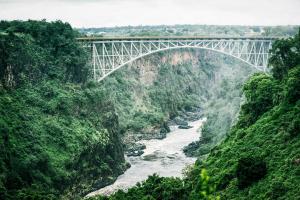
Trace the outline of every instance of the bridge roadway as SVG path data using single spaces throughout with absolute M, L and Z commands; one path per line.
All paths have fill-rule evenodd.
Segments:
M 87 42 L 108 41 L 133 41 L 148 40 L 146 41 L 153 40 L 219 40 L 223 39 L 242 40 L 273 40 L 280 39 L 280 37 L 273 37 L 253 36 L 141 36 L 135 37 L 137 36 L 132 37 L 128 36 L 120 37 L 122 36 L 110 37 L 95 37 L 89 36 L 87 37 L 79 37 L 75 39 L 80 42 Z

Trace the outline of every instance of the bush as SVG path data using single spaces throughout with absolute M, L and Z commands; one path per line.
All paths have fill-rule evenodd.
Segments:
M 288 75 L 286 86 L 284 92 L 286 100 L 290 103 L 294 103 L 298 101 L 300 98 L 300 78 L 299 80 L 300 74 L 300 65 L 290 71 Z
M 238 185 L 239 189 L 243 189 L 249 186 L 253 183 L 256 182 L 262 178 L 267 174 L 267 168 L 266 164 L 261 158 L 251 157 L 244 157 L 246 158 L 241 158 L 238 162 L 237 168 L 236 170 L 236 174 L 238 181 Z
M 273 200 L 278 199 L 284 195 L 287 191 L 287 189 L 283 183 L 278 181 L 276 181 L 272 183 L 271 187 L 271 191 L 267 194 L 270 198 L 271 199 Z
M 279 95 L 280 88 L 277 82 L 271 77 L 265 74 L 256 74 L 249 79 L 245 84 L 243 88 L 243 91 L 248 101 L 241 107 L 242 114 L 238 123 L 238 127 L 247 127 L 252 124 L 264 113 L 270 109 L 274 106 L 274 100 L 272 99 L 277 99 L 278 93 Z
M 226 188 L 227 186 L 227 184 L 228 186 L 230 182 L 234 177 L 234 173 L 226 173 L 226 175 L 225 173 L 219 182 L 217 186 L 218 191 L 219 190 L 222 190 Z
M 300 118 L 296 118 L 292 120 L 287 129 L 288 132 L 290 137 L 291 138 L 295 137 L 300 134 Z

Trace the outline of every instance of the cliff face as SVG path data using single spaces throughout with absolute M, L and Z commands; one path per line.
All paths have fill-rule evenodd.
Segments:
M 138 139 L 150 133 L 157 135 L 164 126 L 166 121 L 179 115 L 183 115 L 187 111 L 193 111 L 201 109 L 202 114 L 209 118 L 210 127 L 217 125 L 218 128 L 212 129 L 210 135 L 214 135 L 214 143 L 220 140 L 225 134 L 236 117 L 240 106 L 242 95 L 241 90 L 242 84 L 255 70 L 243 63 L 237 61 L 233 58 L 215 52 L 200 50 L 191 50 L 179 50 L 162 52 L 145 57 L 134 62 L 122 68 L 104 80 L 101 84 L 116 106 L 116 110 L 119 116 L 121 127 L 125 136 L 125 142 L 129 142 L 127 136 L 130 137 L 129 141 Z

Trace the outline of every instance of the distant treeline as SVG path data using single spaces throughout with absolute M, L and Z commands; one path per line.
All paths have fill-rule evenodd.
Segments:
M 126 36 L 171 36 L 190 35 L 192 36 L 196 35 L 200 36 L 207 35 L 216 35 L 245 36 L 280 36 L 285 37 L 292 36 L 296 34 L 299 26 L 249 26 L 227 25 L 170 25 L 159 25 L 155 26 L 128 26 L 104 27 L 82 28 L 77 30 L 83 34 L 92 35 L 115 36 L 125 35 Z

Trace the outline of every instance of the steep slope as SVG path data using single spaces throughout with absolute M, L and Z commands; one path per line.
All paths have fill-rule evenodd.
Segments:
M 300 171 L 299 172 L 300 134 L 300 53 L 300 31 L 294 38 L 278 41 L 274 44 L 272 49 L 273 55 L 269 60 L 273 67 L 272 72 L 273 77 L 262 74 L 258 74 L 252 77 L 244 86 L 244 92 L 247 99 L 246 103 L 242 107 L 241 114 L 238 122 L 232 129 L 227 139 L 220 145 L 212 150 L 204 165 L 212 176 L 212 180 L 216 182 L 221 195 L 225 199 L 299 199 Z
M 282 101 L 278 105 L 270 106 L 265 113 L 263 110 L 259 119 L 252 124 L 246 125 L 250 120 L 246 113 L 241 114 L 239 123 L 231 130 L 228 138 L 220 145 L 212 150 L 208 158 L 203 165 L 206 167 L 221 191 L 220 193 L 224 199 L 297 199 L 300 195 L 299 190 L 300 176 L 299 172 L 300 134 L 300 117 L 299 86 L 300 68 L 299 66 L 290 72 L 285 82 L 281 87 L 296 95 L 293 102 Z M 272 105 L 272 100 L 277 96 L 273 97 L 276 89 L 278 91 L 276 80 L 264 75 L 258 75 L 253 77 L 248 83 L 252 87 L 248 92 L 255 94 L 260 94 L 253 98 L 259 101 L 251 105 L 252 109 L 251 113 L 257 109 L 262 110 L 258 106 Z M 289 98 L 289 93 L 285 98 Z M 260 98 L 269 98 L 270 100 Z
M 86 66 L 86 56 L 75 40 L 76 34 L 69 25 L 58 21 L 51 23 L 34 21 L 22 22 L 15 21 L 0 23 L 0 110 L 0 199 L 57 199 L 63 196 L 73 199 L 82 196 L 93 188 L 97 188 L 112 182 L 114 178 L 124 171 L 125 163 L 122 145 L 120 139 L 120 131 L 118 117 L 115 112 L 113 104 L 104 96 L 102 91 L 94 85 L 84 83 L 88 78 L 88 66 Z

